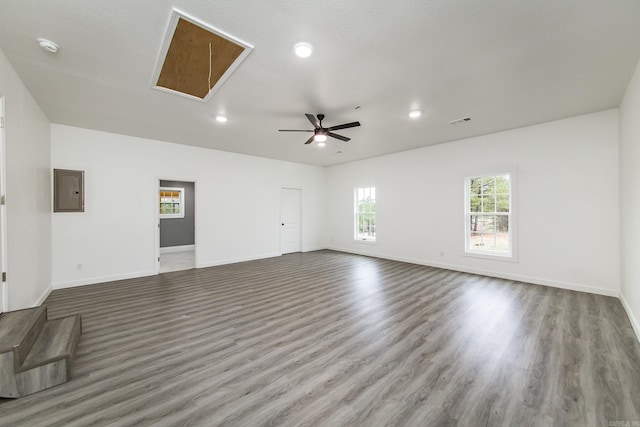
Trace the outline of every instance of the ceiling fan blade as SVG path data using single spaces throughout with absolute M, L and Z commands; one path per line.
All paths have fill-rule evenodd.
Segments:
M 343 125 L 338 125 L 327 128 L 328 131 L 338 130 L 343 129 L 360 126 L 360 123 L 358 122 L 350 122 L 352 123 L 341 124 Z
M 305 115 L 310 122 L 312 123 L 315 128 L 319 128 L 320 126 L 320 124 L 318 120 L 314 115 L 310 114 L 305 114 Z
M 312 130 L 280 130 L 278 131 L 285 132 L 315 132 Z
M 328 136 L 330 136 L 337 139 L 347 142 L 350 141 L 350 138 L 330 132 L 328 132 Z
M 313 143 L 313 141 L 315 137 L 315 135 L 312 136 L 303 144 L 307 145 L 305 144 L 310 144 L 312 141 Z

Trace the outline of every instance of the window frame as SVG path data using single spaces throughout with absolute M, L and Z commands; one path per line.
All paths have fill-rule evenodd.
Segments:
M 159 219 L 179 219 L 185 217 L 185 204 L 184 200 L 185 196 L 185 191 L 184 187 L 159 187 L 158 195 L 159 199 L 158 201 Z M 170 214 L 162 213 L 161 211 L 162 199 L 161 192 L 163 191 L 179 192 L 179 212 Z
M 368 186 L 364 186 L 354 187 L 353 197 L 354 207 L 353 241 L 357 243 L 374 244 L 377 242 L 377 230 L 375 229 L 376 225 L 377 213 L 377 204 L 376 187 L 372 185 Z M 359 210 L 359 201 L 358 194 L 359 190 L 369 190 L 369 194 L 371 194 L 371 190 L 373 190 L 373 199 L 375 210 L 373 211 L 374 225 L 374 234 L 372 238 L 363 238 L 359 236 L 359 219 L 361 214 L 362 214 Z M 368 212 L 369 214 L 372 212 Z
M 464 235 L 463 244 L 463 256 L 513 262 L 518 262 L 517 217 L 517 172 L 514 166 L 509 168 L 497 168 L 479 173 L 468 174 L 464 178 L 464 203 L 463 212 L 464 223 L 463 231 Z M 469 226 L 471 220 L 471 216 L 479 214 L 479 212 L 471 212 L 470 207 L 470 201 L 471 197 L 470 190 L 471 179 L 481 177 L 494 177 L 509 176 L 509 213 L 499 213 L 495 207 L 493 212 L 480 212 L 480 216 L 491 215 L 503 215 L 508 217 L 508 234 L 509 248 L 508 252 L 501 252 L 489 250 L 475 250 L 470 247 L 470 242 L 471 238 Z

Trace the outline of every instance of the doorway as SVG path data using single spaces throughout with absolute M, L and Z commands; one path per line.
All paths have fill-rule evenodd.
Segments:
M 191 269 L 196 267 L 195 216 L 195 191 L 196 183 L 191 181 L 181 181 L 160 179 L 158 188 L 159 206 L 158 235 L 158 264 L 157 273 L 163 273 Z
M 281 207 L 280 211 L 281 227 L 280 239 L 281 253 L 284 254 L 301 251 L 301 189 L 281 188 Z
M 5 126 L 4 111 L 4 97 L 0 97 L 0 271 L 2 276 L 0 279 L 0 313 L 8 311 L 8 289 L 6 281 L 6 254 L 6 215 L 5 197 L 6 191 L 5 158 L 5 134 L 4 130 Z

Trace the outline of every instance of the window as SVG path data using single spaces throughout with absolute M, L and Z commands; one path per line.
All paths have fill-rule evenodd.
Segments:
M 160 187 L 159 192 L 159 210 L 161 219 L 178 218 L 184 218 L 185 214 L 184 207 L 184 188 L 170 187 Z
M 513 258 L 512 181 L 512 174 L 506 173 L 497 175 L 471 176 L 466 178 L 465 219 L 465 253 L 472 254 Z
M 362 241 L 371 241 L 375 242 L 376 238 L 376 215 L 375 192 L 375 187 L 364 187 L 362 188 L 356 188 L 354 192 L 355 208 L 355 216 L 354 239 Z

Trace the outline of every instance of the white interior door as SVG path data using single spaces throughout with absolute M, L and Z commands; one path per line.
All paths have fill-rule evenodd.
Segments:
M 281 254 L 296 252 L 300 252 L 301 248 L 301 226 L 300 222 L 301 214 L 301 189 L 293 189 L 283 188 L 281 191 L 281 232 L 280 236 L 281 246 Z

